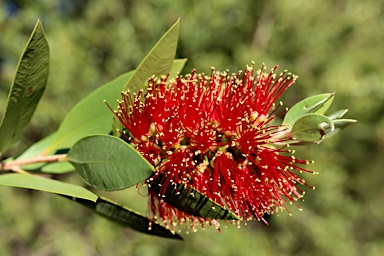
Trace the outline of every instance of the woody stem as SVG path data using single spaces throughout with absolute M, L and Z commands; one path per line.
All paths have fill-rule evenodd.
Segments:
M 38 156 L 27 159 L 25 159 L 9 161 L 5 163 L 0 163 L 0 171 L 10 170 L 15 171 L 20 170 L 23 165 L 38 163 L 58 162 L 67 160 L 66 159 L 67 154 L 57 154 L 59 155 L 47 156 Z

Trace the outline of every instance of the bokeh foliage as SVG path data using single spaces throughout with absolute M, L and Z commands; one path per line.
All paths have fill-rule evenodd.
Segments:
M 319 175 L 305 175 L 306 181 L 316 187 L 316 191 L 306 188 L 305 202 L 299 202 L 303 212 L 291 206 L 292 217 L 283 211 L 279 217 L 271 216 L 267 227 L 257 222 L 239 228 L 230 225 L 220 234 L 214 228 L 185 236 L 185 242 L 170 241 L 122 229 L 104 220 L 60 197 L 40 192 L 0 187 L 0 255 L 109 255 L 187 255 L 248 255 L 256 252 L 261 255 L 380 255 L 384 249 L 383 187 L 384 121 L 383 48 L 384 28 L 384 3 L 376 0 L 308 1 L 253 1 L 249 0 L 199 1 L 146 0 L 116 1 L 95 0 L 90 1 L 0 1 L 0 106 L 4 106 L 17 61 L 37 19 L 41 19 L 50 45 L 51 57 L 50 74 L 46 91 L 22 141 L 7 153 L 14 155 L 55 130 L 68 111 L 82 98 L 103 84 L 136 67 L 162 34 L 180 17 L 181 27 L 177 58 L 189 58 L 184 73 L 194 68 L 209 73 L 211 66 L 235 72 L 254 60 L 257 66 L 264 62 L 271 68 L 276 64 L 300 76 L 297 83 L 283 95 L 285 106 L 291 106 L 298 101 L 311 95 L 328 92 L 337 93 L 331 111 L 345 107 L 351 109 L 346 117 L 357 118 L 360 122 L 321 144 L 296 150 L 300 157 L 316 160 L 312 167 Z M 134 190 L 108 194 L 108 197 L 145 212 L 146 200 Z M 75 184 L 83 184 L 78 176 L 71 174 L 63 178 Z

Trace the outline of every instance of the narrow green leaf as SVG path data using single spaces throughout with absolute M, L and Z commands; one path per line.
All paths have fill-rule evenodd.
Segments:
M 19 156 L 15 159 L 19 160 L 26 159 L 40 155 L 44 155 L 42 153 L 52 142 L 56 134 L 55 132 L 37 142 L 31 146 Z M 40 172 L 39 170 L 47 163 L 34 163 L 36 164 L 31 164 L 22 166 L 23 170 Z
M 49 163 L 42 167 L 41 170 L 42 173 L 57 174 L 61 174 L 70 172 L 75 171 L 75 168 L 68 162 L 55 162 L 53 163 Z
M 73 167 L 70 163 L 66 162 L 61 162 L 47 163 L 39 163 L 26 165 L 22 166 L 22 169 L 28 171 L 33 172 L 37 172 L 55 174 L 60 174 L 72 171 L 74 171 Z M 45 150 L 53 141 L 56 135 L 56 131 L 48 136 L 37 142 L 30 147 L 18 157 L 15 159 L 19 160 L 26 159 L 40 155 L 42 155 Z M 58 154 L 62 154 L 67 152 L 69 150 L 61 150 L 55 153 Z M 44 152 L 47 153 L 49 152 Z
M 56 180 L 49 179 L 33 175 L 27 174 L 23 174 L 11 173 L 7 174 L 0 175 L 0 185 L 22 188 L 32 189 L 42 191 L 64 195 L 74 197 L 86 199 L 91 201 L 96 202 L 98 196 L 82 187 L 76 185 L 70 184 Z
M 321 140 L 325 134 L 325 126 L 328 124 L 331 130 L 335 127 L 334 126 L 331 120 L 327 117 L 323 115 L 319 114 L 312 113 L 310 114 L 306 114 L 301 117 L 294 123 L 291 133 L 295 140 L 302 142 L 317 142 Z
M 147 80 L 153 75 L 157 76 L 166 75 L 170 72 L 176 52 L 178 38 L 179 32 L 179 19 L 162 37 L 157 43 L 151 50 L 138 67 L 135 72 L 124 87 L 124 91 L 129 90 L 133 93 L 137 93 L 141 89 L 145 88 Z
M 193 215 L 208 218 L 227 220 L 238 220 L 240 219 L 236 214 L 213 201 L 198 191 L 190 187 L 187 187 L 182 184 L 175 184 L 175 186 L 169 185 L 165 191 L 162 190 L 161 181 L 163 179 L 163 175 L 159 175 L 155 180 L 149 179 L 148 183 L 150 188 L 157 193 L 163 198 L 165 202 L 183 211 Z
M 330 118 L 332 120 L 339 119 L 343 117 L 348 111 L 348 109 L 343 109 L 338 111 L 337 111 L 334 113 L 328 116 L 328 118 Z
M 86 137 L 78 141 L 70 150 L 67 157 L 70 163 L 74 166 L 85 182 L 97 189 L 111 191 L 124 189 L 132 186 L 146 179 L 153 174 L 154 170 L 153 166 L 145 159 L 133 148 L 127 143 L 117 137 L 106 135 L 96 135 Z
M 328 125 L 327 125 L 324 127 L 325 131 L 324 139 L 332 136 L 339 132 L 350 125 L 355 123 L 358 121 L 351 119 L 336 119 L 338 120 L 333 120 L 334 129 L 330 129 L 332 128 Z
M 324 114 L 328 109 L 332 103 L 334 97 L 334 93 L 324 93 L 326 94 L 321 94 L 310 97 L 303 100 L 294 105 L 286 114 L 283 121 L 283 124 L 291 125 L 292 126 L 295 122 L 297 120 L 302 116 L 305 114 L 314 113 L 320 114 Z
M 112 128 L 112 122 L 114 114 L 111 112 L 103 102 L 104 99 L 108 102 L 114 102 L 118 99 L 126 81 L 130 78 L 134 71 L 131 71 L 119 77 L 97 89 L 75 105 L 67 115 L 61 124 L 57 132 L 55 139 L 46 151 L 47 152 L 65 148 L 70 148 L 75 142 L 84 137 L 95 134 L 109 134 Z
M 16 143 L 21 137 L 24 130 L 31 119 L 39 101 L 45 89 L 48 77 L 49 69 L 49 47 L 40 21 L 38 20 L 26 46 L 20 58 L 11 88 L 9 93 L 5 112 L 0 123 L 0 155 Z
M 31 164 L 25 165 L 22 166 L 22 169 L 30 173 L 37 173 L 56 174 L 61 174 L 70 172 L 75 171 L 75 169 L 71 163 L 67 162 L 58 162 L 46 163 L 42 162 L 42 163 Z
M 173 62 L 173 64 L 170 73 L 170 78 L 175 78 L 178 74 L 178 73 L 182 71 L 188 59 L 186 58 L 182 59 L 175 59 Z
M 132 210 L 127 207 L 123 206 L 104 198 L 99 197 L 96 202 L 93 202 L 88 200 L 72 197 L 67 197 L 67 198 L 77 202 L 90 209 L 99 215 L 124 227 L 127 227 L 146 234 L 182 240 L 182 237 L 177 234 L 173 233 L 167 229 L 156 223 L 150 224 L 150 221 L 144 216 Z

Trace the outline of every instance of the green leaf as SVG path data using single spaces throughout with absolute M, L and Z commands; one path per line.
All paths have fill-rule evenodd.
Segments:
M 165 191 L 162 190 L 161 181 L 164 177 L 164 175 L 159 175 L 154 181 L 151 177 L 148 181 L 149 188 L 155 192 L 160 195 L 163 200 L 169 204 L 183 211 L 193 215 L 208 218 L 227 220 L 238 220 L 240 219 L 236 214 L 229 210 L 224 208 L 204 195 L 198 191 L 190 187 L 187 187 L 182 184 L 175 184 L 175 186 L 169 185 Z
M 173 233 L 165 228 L 156 223 L 150 224 L 150 221 L 144 216 L 132 210 L 127 207 L 123 206 L 111 201 L 104 198 L 99 197 L 95 203 L 91 201 L 78 198 L 67 197 L 67 198 L 77 202 L 90 209 L 99 215 L 124 227 L 127 227 L 146 234 L 182 240 L 182 237 L 177 234 Z
M 138 67 L 135 72 L 124 87 L 124 91 L 129 90 L 133 93 L 137 93 L 141 89 L 145 88 L 147 80 L 154 75 L 159 77 L 162 75 L 166 75 L 170 72 L 176 52 L 179 33 L 179 19 L 162 37 L 157 43 L 151 50 Z
M 286 114 L 283 121 L 283 124 L 291 125 L 292 126 L 295 122 L 297 120 L 302 116 L 306 114 L 312 113 L 323 114 L 326 112 L 332 103 L 334 97 L 334 93 L 324 93 L 326 94 L 321 94 L 310 97 L 303 100 L 294 105 Z
M 49 163 L 42 167 L 41 170 L 42 173 L 57 174 L 61 174 L 74 171 L 75 170 L 73 166 L 68 162 L 55 162 L 53 163 Z
M 55 132 L 51 134 L 37 142 L 31 146 L 18 157 L 16 158 L 19 160 L 23 159 L 27 159 L 41 154 L 53 141 L 56 135 L 56 132 Z
M 312 113 L 310 114 L 306 114 L 301 117 L 295 122 L 291 131 L 292 137 L 293 135 L 294 140 L 297 140 L 301 142 L 317 142 L 323 139 L 323 137 L 325 134 L 325 126 L 328 125 L 332 131 L 334 127 L 332 121 L 327 117 L 323 115 L 319 114 Z
M 85 182 L 97 189 L 111 191 L 124 189 L 132 186 L 146 179 L 153 174 L 154 170 L 153 166 L 145 159 L 140 155 L 138 151 L 133 148 L 127 143 L 117 137 L 106 135 L 96 135 L 86 137 L 78 141 L 70 150 L 67 157 L 70 163 L 74 166 Z
M 330 129 L 332 128 L 328 125 L 324 126 L 325 132 L 324 139 L 332 136 L 339 132 L 348 126 L 357 122 L 356 120 L 350 119 L 336 119 L 338 120 L 333 120 L 334 129 Z
M 182 59 L 177 59 L 173 61 L 173 64 L 171 69 L 169 78 L 175 78 L 178 74 L 178 73 L 182 71 L 188 59 L 186 58 Z
M 45 178 L 33 175 L 27 174 L 23 174 L 11 173 L 7 174 L 0 175 L 0 185 L 22 188 L 32 189 L 42 191 L 64 195 L 68 196 L 81 198 L 96 202 L 98 196 L 82 187 L 55 180 Z
M 30 164 L 22 166 L 22 169 L 28 171 L 45 173 L 56 174 L 60 174 L 68 172 L 74 171 L 73 167 L 70 163 L 66 162 L 61 162 L 47 163 L 41 162 L 43 163 Z M 53 133 L 34 144 L 30 147 L 18 157 L 15 159 L 19 160 L 26 159 L 40 155 L 43 155 L 44 150 L 52 143 L 56 135 L 56 132 Z M 55 153 L 67 153 L 63 150 Z
M 15 159 L 19 160 L 26 159 L 40 155 L 44 155 L 42 153 L 52 142 L 56 134 L 55 132 L 37 142 L 31 146 L 19 156 Z M 22 166 L 23 170 L 40 172 L 39 170 L 47 163 L 36 163 L 34 164 L 30 164 Z
M 97 134 L 109 134 L 112 128 L 112 122 L 114 114 L 109 109 L 103 102 L 105 100 L 108 102 L 114 102 L 118 99 L 126 81 L 130 78 L 134 71 L 131 71 L 119 77 L 97 89 L 82 100 L 71 109 L 61 124 L 58 130 L 55 138 L 51 145 L 46 150 L 46 152 L 50 152 L 56 150 L 56 149 L 69 148 L 78 140 L 86 136 Z
M 334 113 L 328 116 L 328 118 L 330 118 L 332 120 L 338 119 L 343 117 L 348 111 L 348 109 L 343 109 L 338 111 L 337 111 Z
M 49 47 L 40 21 L 38 20 L 26 46 L 20 58 L 11 88 L 9 93 L 5 112 L 0 123 L 0 155 L 16 143 L 21 137 L 24 130 L 31 119 L 39 101 L 45 89 L 48 77 L 49 69 Z
M 67 162 L 57 162 L 47 163 L 41 162 L 43 163 L 40 163 L 24 165 L 22 167 L 23 170 L 32 173 L 38 173 L 57 174 L 61 174 L 69 172 L 75 171 L 75 169 L 71 163 Z

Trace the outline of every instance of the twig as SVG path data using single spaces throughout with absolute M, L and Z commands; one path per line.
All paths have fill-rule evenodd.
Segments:
M 20 172 L 21 168 L 20 167 L 24 165 L 37 163 L 41 163 L 56 162 L 65 161 L 67 155 L 65 154 L 57 154 L 59 155 L 47 156 L 37 156 L 32 158 L 10 161 L 5 163 L 1 163 L 0 166 L 0 171 L 11 170 L 16 172 Z

